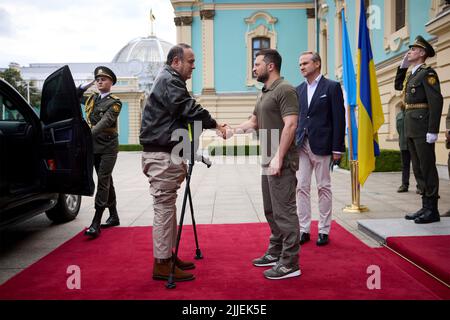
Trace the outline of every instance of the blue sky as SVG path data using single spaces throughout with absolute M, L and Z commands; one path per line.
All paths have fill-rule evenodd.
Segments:
M 172 6 L 169 0 L 78 0 L 74 1 L 64 0 L 0 0 L 0 67 L 7 67 L 10 62 L 16 62 L 23 66 L 30 63 L 73 62 L 110 62 L 116 53 L 132 39 L 149 35 L 150 31 L 149 13 L 151 8 L 156 18 L 155 31 L 157 36 L 172 43 L 176 42 L 176 29 L 173 21 L 174 15 Z

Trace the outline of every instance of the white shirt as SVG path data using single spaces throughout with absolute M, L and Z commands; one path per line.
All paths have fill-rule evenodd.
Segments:
M 110 92 L 105 93 L 101 94 L 101 92 L 99 95 L 101 100 L 102 99 L 106 97 L 106 96 L 110 94 Z
M 306 80 L 307 86 L 307 90 L 308 108 L 309 108 L 311 101 L 316 89 L 319 82 L 322 76 L 320 73 L 312 82 L 311 84 Z

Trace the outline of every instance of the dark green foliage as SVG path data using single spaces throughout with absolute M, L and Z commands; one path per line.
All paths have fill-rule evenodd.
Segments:
M 387 172 L 400 171 L 402 170 L 401 165 L 401 155 L 399 150 L 389 150 L 382 149 L 380 152 L 380 156 L 376 157 L 375 169 L 374 172 Z M 348 154 L 347 150 L 343 155 L 341 163 L 339 167 L 345 169 L 349 170 Z
M 0 73 L 0 77 L 10 84 L 26 99 L 28 98 L 28 94 L 30 99 L 29 103 L 38 110 L 40 106 L 41 94 L 35 86 L 34 82 L 32 80 L 27 84 L 22 78 L 19 71 L 13 68 L 9 68 Z
M 119 151 L 142 151 L 143 149 L 142 145 L 130 144 L 126 144 L 128 145 L 119 145 Z

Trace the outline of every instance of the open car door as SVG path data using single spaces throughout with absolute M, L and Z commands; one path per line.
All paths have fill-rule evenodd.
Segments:
M 93 155 L 91 131 L 88 125 L 82 116 L 80 103 L 72 76 L 68 66 L 64 66 L 53 73 L 44 81 L 41 103 L 40 118 L 43 125 L 43 161 L 42 165 L 43 175 L 43 190 L 50 192 L 93 196 L 95 187 L 93 179 Z

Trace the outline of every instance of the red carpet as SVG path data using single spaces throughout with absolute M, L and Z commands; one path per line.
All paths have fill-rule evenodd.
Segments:
M 164 281 L 151 280 L 152 259 L 151 227 L 130 227 L 105 230 L 97 240 L 88 240 L 80 233 L 0 287 L 0 299 L 106 299 L 199 300 L 236 300 L 319 299 L 414 299 L 433 300 L 443 298 L 378 252 L 380 249 L 371 249 L 333 221 L 329 246 L 317 247 L 314 242 L 317 237 L 317 223 L 313 223 L 312 241 L 301 247 L 300 267 L 303 274 L 299 277 L 277 281 L 264 279 L 262 273 L 265 268 L 252 267 L 251 260 L 264 252 L 268 242 L 269 229 L 266 223 L 222 225 L 199 225 L 197 229 L 199 236 L 200 247 L 205 258 L 196 262 L 197 268 L 193 270 L 197 278 L 192 282 L 177 283 L 177 288 L 172 290 L 166 289 Z M 192 226 L 185 226 L 183 230 L 181 253 L 183 259 L 191 258 L 195 251 Z M 66 284 L 69 275 L 65 272 L 70 265 L 78 265 L 81 271 L 81 290 L 68 290 Z M 366 283 L 369 276 L 366 271 L 369 265 L 378 265 L 381 270 L 381 289 L 369 290 Z
M 415 263 L 449 285 L 450 285 L 450 235 L 442 235 L 440 236 L 419 236 L 397 237 L 388 237 L 386 241 L 386 245 Z
M 414 280 L 419 282 L 441 298 L 446 300 L 450 300 L 450 289 L 412 264 L 408 262 L 403 258 L 397 254 L 388 249 L 389 248 L 375 248 L 376 252 L 384 258 L 398 267 L 403 271 L 409 274 Z

